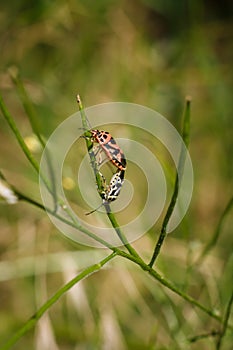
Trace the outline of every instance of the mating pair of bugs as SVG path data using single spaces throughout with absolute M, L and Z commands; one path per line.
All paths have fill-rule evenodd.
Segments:
M 98 149 L 96 154 L 100 151 L 104 152 L 108 159 L 117 169 L 116 173 L 114 173 L 112 177 L 108 186 L 106 185 L 106 181 L 103 175 L 100 173 L 101 176 L 105 185 L 105 189 L 101 194 L 103 201 L 102 205 L 109 203 L 117 199 L 123 184 L 124 180 L 124 176 L 126 168 L 126 161 L 125 156 L 123 152 L 109 132 L 94 129 L 90 130 L 91 136 L 91 141 L 98 143 Z M 87 215 L 91 214 L 100 207 L 86 214 Z

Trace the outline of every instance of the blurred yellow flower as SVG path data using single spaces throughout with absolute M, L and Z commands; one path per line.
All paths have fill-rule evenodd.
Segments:
M 64 177 L 62 181 L 62 182 L 64 189 L 69 190 L 73 190 L 75 186 L 75 184 L 74 180 L 70 177 Z
M 33 153 L 38 153 L 41 149 L 41 145 L 36 136 L 34 134 L 29 136 L 28 136 L 24 138 L 24 142 L 25 142 L 29 150 Z

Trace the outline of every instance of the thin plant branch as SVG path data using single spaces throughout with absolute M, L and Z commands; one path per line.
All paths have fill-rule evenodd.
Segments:
M 215 337 L 219 335 L 219 332 L 215 330 L 213 330 L 211 331 L 206 333 L 202 333 L 191 337 L 188 339 L 190 343 L 193 343 L 198 341 L 202 339 L 210 338 L 211 337 Z
M 1 95 L 0 96 L 0 108 L 5 119 L 10 127 L 16 138 L 22 150 L 29 161 L 38 174 L 39 174 L 40 168 L 39 170 L 39 165 L 32 155 L 25 142 L 19 131 L 13 118 L 7 108 L 5 104 Z
M 18 128 L 13 118 L 7 108 L 5 104 L 1 95 L 0 96 L 0 108 L 4 117 L 15 136 L 22 150 L 29 161 L 39 176 L 39 174 L 41 175 L 40 176 L 43 181 L 51 194 L 52 192 L 50 185 L 45 177 L 41 174 L 40 173 L 40 168 L 38 163 L 31 153 L 24 140 L 20 133 Z
M 231 311 L 231 310 L 233 303 L 233 290 L 229 301 L 227 307 L 223 321 L 222 329 L 216 345 L 216 350 L 220 350 L 221 348 L 222 342 L 225 334 L 228 327 L 228 323 Z
M 39 130 L 39 127 L 37 121 L 38 119 L 33 105 L 30 98 L 29 97 L 22 80 L 18 71 L 16 67 L 9 68 L 9 72 L 12 80 L 16 87 L 22 104 L 27 115 L 31 126 L 34 133 L 39 141 L 41 145 L 44 150 L 47 161 L 48 168 L 50 179 L 51 177 L 52 190 L 52 194 L 54 202 L 54 211 L 58 210 L 57 209 L 57 196 L 56 185 L 53 168 L 51 156 L 47 148 L 45 148 L 45 142 Z
M 100 175 L 98 167 L 93 149 L 93 144 L 91 140 L 91 134 L 89 131 L 89 127 L 87 118 L 84 109 L 81 99 L 79 95 L 77 95 L 76 98 L 78 104 L 81 117 L 82 125 L 84 129 L 84 135 L 88 152 L 89 154 L 91 165 L 95 175 L 98 192 L 100 195 L 104 190 L 104 188 L 101 175 Z
M 33 105 L 28 95 L 24 85 L 17 68 L 16 67 L 12 67 L 8 70 L 10 75 L 10 76 L 17 89 L 21 102 L 28 117 L 30 122 L 30 124 L 34 133 L 37 137 L 40 143 L 43 148 L 45 147 L 45 142 L 39 131 L 39 127 L 37 121 L 38 119 Z
M 133 255 L 139 259 L 141 260 L 140 256 L 139 255 L 134 248 L 130 245 L 120 227 L 116 219 L 114 214 L 110 211 L 107 208 L 106 213 L 112 225 L 121 241 L 126 248 L 129 252 L 129 253 Z
M 228 213 L 229 213 L 233 206 L 233 195 L 230 199 L 221 215 L 215 231 L 212 236 L 211 240 L 210 241 L 206 246 L 199 257 L 196 263 L 194 264 L 200 264 L 201 262 L 210 250 L 213 249 L 217 242 L 222 229 L 224 223 Z
M 153 254 L 148 266 L 152 267 L 153 266 L 160 252 L 162 246 L 167 234 L 167 227 L 170 219 L 174 210 L 176 202 L 178 197 L 179 189 L 179 183 L 181 180 L 182 175 L 185 162 L 186 154 L 186 149 L 182 146 L 179 159 L 175 182 L 174 187 L 173 194 L 169 205 L 163 221 L 159 237 L 155 246 Z M 182 137 L 186 147 L 188 148 L 190 135 L 190 110 L 191 98 L 187 96 L 186 101 L 186 105 L 184 113 L 182 132 Z

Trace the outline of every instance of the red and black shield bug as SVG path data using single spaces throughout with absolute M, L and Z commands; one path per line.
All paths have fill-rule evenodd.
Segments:
M 95 129 L 91 130 L 90 129 L 91 136 L 92 134 L 92 139 L 93 141 L 98 143 L 103 151 L 104 151 L 110 161 L 120 170 L 125 171 L 126 169 L 126 161 L 125 156 L 123 152 L 109 132 L 105 131 L 101 131 Z

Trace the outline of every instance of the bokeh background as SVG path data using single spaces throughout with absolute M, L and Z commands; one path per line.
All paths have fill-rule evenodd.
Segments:
M 209 308 L 224 313 L 232 291 L 233 250 L 232 215 L 227 215 L 218 242 L 202 263 L 195 265 L 195 260 L 213 235 L 220 217 L 232 195 L 233 164 L 232 159 L 232 74 L 233 48 L 232 1 L 189 0 L 171 1 L 152 0 L 44 1 L 13 0 L 0 3 L 0 90 L 25 139 L 31 140 L 32 132 L 15 87 L 10 78 L 9 70 L 18 69 L 37 114 L 39 127 L 45 138 L 66 118 L 77 111 L 75 96 L 79 91 L 86 106 L 112 101 L 121 101 L 141 104 L 156 110 L 163 115 L 180 131 L 185 95 L 192 95 L 190 155 L 193 161 L 195 184 L 191 205 L 186 218 L 176 231 L 168 237 L 158 262 L 158 268 L 169 279 Z M 190 338 L 220 329 L 217 323 L 156 283 L 136 267 L 118 258 L 110 267 L 87 279 L 62 298 L 41 320 L 36 327 L 18 342 L 14 349 L 114 349 L 215 349 L 216 337 L 204 337 L 195 342 L 189 342 Z M 0 339 L 7 339 L 25 322 L 46 299 L 83 267 L 102 257 L 106 252 L 76 245 L 62 236 L 51 223 L 44 213 L 26 203 L 21 202 L 13 206 L 0 203 Z M 4 119 L 0 115 L 0 166 L 5 176 L 21 191 L 39 200 L 38 178 L 24 156 Z M 149 260 L 158 231 L 149 233 L 134 244 L 143 256 Z M 227 332 L 222 349 L 231 349 L 233 337 Z M 35 146 L 35 155 L 40 159 L 40 150 Z

